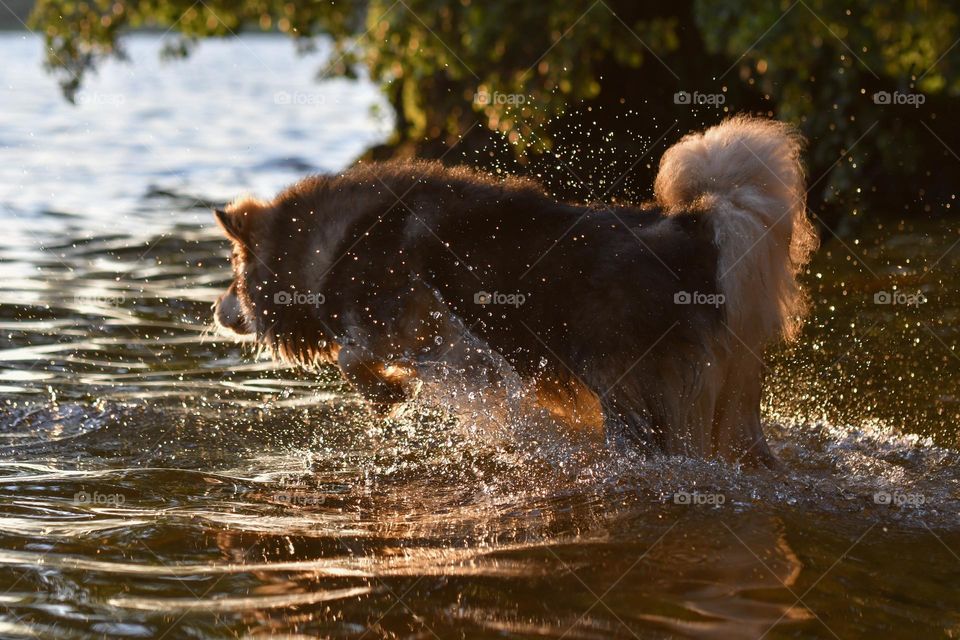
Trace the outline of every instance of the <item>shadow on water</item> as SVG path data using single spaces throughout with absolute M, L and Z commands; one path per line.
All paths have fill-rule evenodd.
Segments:
M 226 247 L 196 204 L 199 187 L 189 180 L 184 188 L 158 180 L 140 192 L 141 224 L 19 208 L 31 198 L 1 204 L 11 212 L 9 236 L 0 244 L 0 633 L 5 637 L 393 637 L 849 637 L 873 633 L 906 638 L 960 634 L 960 539 L 958 433 L 958 231 L 939 222 L 865 226 L 824 246 L 809 274 L 815 312 L 798 345 L 770 354 L 765 416 L 773 448 L 786 465 L 783 473 L 755 472 L 717 463 L 598 451 L 576 441 L 557 442 L 523 424 L 494 432 L 420 405 L 396 420 L 374 421 L 333 372 L 307 373 L 281 368 L 209 333 L 210 305 L 227 281 Z

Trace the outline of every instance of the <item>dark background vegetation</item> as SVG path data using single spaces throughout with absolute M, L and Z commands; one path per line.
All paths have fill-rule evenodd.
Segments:
M 662 150 L 686 132 L 718 121 L 731 112 L 764 113 L 796 123 L 809 139 L 810 209 L 833 229 L 871 216 L 939 216 L 956 211 L 955 197 L 960 171 L 960 130 L 949 116 L 960 114 L 960 20 L 957 2 L 909 0 L 898 2 L 804 0 L 774 2 L 755 0 L 676 0 L 672 2 L 623 0 L 578 0 L 535 2 L 524 0 L 360 0 L 325 2 L 287 2 L 276 0 L 181 0 L 113 1 L 40 0 L 29 23 L 46 37 L 49 68 L 58 75 L 68 99 L 81 85 L 85 74 L 107 56 L 123 56 L 123 33 L 136 28 L 158 28 L 174 35 L 169 52 L 185 56 L 199 40 L 254 30 L 280 30 L 308 51 L 322 35 L 333 37 L 335 51 L 318 71 L 318 78 L 366 73 L 379 84 L 396 113 L 396 128 L 388 144 L 370 150 L 367 157 L 422 156 L 538 175 L 557 196 L 582 199 L 646 198 Z M 673 94 L 682 91 L 722 95 L 723 106 L 676 105 Z M 876 104 L 875 92 L 922 96 L 923 104 Z M 477 100 L 477 95 L 524 96 L 498 104 Z

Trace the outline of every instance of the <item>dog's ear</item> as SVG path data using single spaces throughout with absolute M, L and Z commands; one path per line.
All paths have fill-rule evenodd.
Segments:
M 270 204 L 250 197 L 244 197 L 233 202 L 224 209 L 215 209 L 214 213 L 219 226 L 229 239 L 242 244 L 249 244 L 252 236 L 252 228 L 257 222 L 270 208 Z
M 243 242 L 242 228 L 239 219 L 222 209 L 215 209 L 214 213 L 219 226 L 229 239 L 236 241 Z

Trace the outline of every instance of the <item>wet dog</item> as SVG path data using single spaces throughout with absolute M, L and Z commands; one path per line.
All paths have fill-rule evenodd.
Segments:
M 496 382 L 491 358 L 501 359 L 534 387 L 540 403 L 569 424 L 602 426 L 607 436 L 630 439 L 651 451 L 773 464 L 759 421 L 765 345 L 795 336 L 807 305 L 796 277 L 816 245 L 816 236 L 806 214 L 800 138 L 789 125 L 741 116 L 681 140 L 663 154 L 655 184 L 655 202 L 637 206 L 585 206 L 554 201 L 535 182 L 514 178 L 498 179 L 464 168 L 447 169 L 433 162 L 361 164 L 339 175 L 308 177 L 267 202 L 243 197 L 215 215 L 233 246 L 234 281 L 216 305 L 216 323 L 237 334 L 251 334 L 280 359 L 308 366 L 331 362 L 369 402 L 381 408 L 407 399 L 416 380 L 438 363 L 460 374 Z

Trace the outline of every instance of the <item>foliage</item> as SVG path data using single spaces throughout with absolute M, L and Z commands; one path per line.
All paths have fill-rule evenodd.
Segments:
M 49 67 L 59 73 L 68 98 L 79 86 L 84 74 L 106 56 L 123 56 L 121 34 L 131 28 L 154 27 L 179 33 L 184 41 L 170 50 L 188 52 L 188 44 L 206 37 L 226 36 L 248 29 L 279 29 L 306 47 L 319 35 L 331 36 L 336 49 L 320 76 L 349 75 L 362 66 L 382 87 L 398 114 L 394 145 L 413 144 L 422 153 L 430 141 L 447 149 L 478 120 L 508 140 L 517 155 L 547 152 L 562 118 L 592 119 L 592 107 L 630 105 L 662 122 L 677 119 L 693 126 L 721 117 L 725 111 L 761 110 L 798 123 L 812 141 L 812 172 L 829 170 L 839 160 L 830 182 L 834 191 L 850 191 L 865 175 L 908 174 L 925 153 L 946 157 L 942 145 L 960 147 L 946 132 L 934 137 L 936 116 L 958 106 L 960 46 L 953 46 L 960 19 L 952 3 L 945 0 L 908 0 L 897 2 L 807 0 L 773 3 L 757 0 L 682 0 L 668 5 L 627 0 L 571 0 L 534 3 L 517 0 L 357 0 L 295 3 L 272 0 L 39 0 L 31 22 L 46 35 Z M 670 98 L 678 90 L 724 93 L 724 108 L 712 111 L 679 108 Z M 876 104 L 872 96 L 879 91 L 924 94 L 923 107 Z M 615 130 L 624 123 L 608 111 L 606 124 Z
M 811 164 L 823 168 L 838 160 L 838 150 L 858 150 L 843 161 L 848 165 L 858 156 L 872 160 L 877 179 L 884 175 L 909 176 L 913 169 L 949 152 L 920 121 L 927 118 L 931 129 L 943 129 L 940 137 L 949 137 L 947 122 L 936 123 L 937 116 L 957 107 L 960 84 L 960 47 L 956 47 L 959 21 L 955 3 L 931 1 L 873 2 L 866 0 L 842 3 L 824 0 L 775 5 L 759 0 L 740 0 L 722 3 L 711 0 L 697 0 L 698 24 L 710 48 L 725 53 L 734 59 L 746 52 L 738 62 L 740 80 L 756 85 L 776 103 L 779 117 L 799 123 L 813 142 Z M 832 183 L 836 191 L 850 191 L 866 181 L 849 166 L 840 166 Z M 874 97 L 877 92 L 923 95 L 921 106 L 877 104 Z M 952 140 L 947 146 L 960 149 Z

